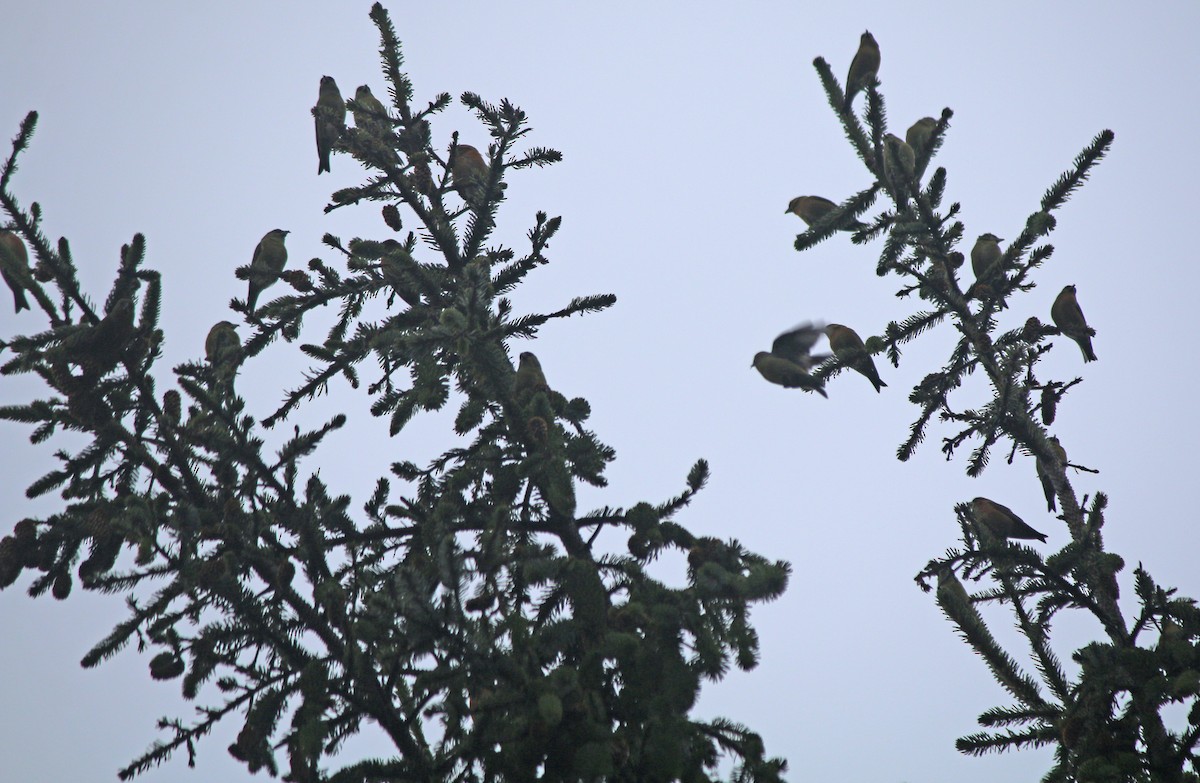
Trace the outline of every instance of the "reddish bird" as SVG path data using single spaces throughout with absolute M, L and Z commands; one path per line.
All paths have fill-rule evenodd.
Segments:
M 863 341 L 853 329 L 839 324 L 830 323 L 825 329 L 831 348 L 836 356 L 844 365 L 853 369 L 868 378 L 878 393 L 887 384 L 881 380 L 870 354 L 867 350 Z
M 1009 508 L 1003 505 L 982 497 L 975 497 L 971 503 L 971 509 L 975 520 L 994 536 L 1001 539 L 1036 539 L 1045 543 L 1047 537 L 1027 524 Z

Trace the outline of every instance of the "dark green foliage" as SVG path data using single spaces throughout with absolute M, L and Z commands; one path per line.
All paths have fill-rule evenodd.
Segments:
M 1048 440 L 1058 405 L 1080 380 L 1042 378 L 1038 365 L 1058 330 L 1030 317 L 1022 328 L 997 335 L 996 313 L 1021 306 L 1019 295 L 1033 289 L 1032 273 L 1052 258 L 1053 246 L 1037 243 L 1056 228 L 1056 213 L 1112 146 L 1112 131 L 1101 132 L 1047 192 L 985 281 L 973 281 L 964 262 L 976 232 L 956 220 L 958 205 L 941 208 L 949 177 L 938 167 L 925 182 L 922 173 L 948 127 L 951 111 L 944 109 L 931 137 L 930 156 L 919 155 L 914 176 L 883 177 L 883 138 L 888 131 L 883 96 L 874 86 L 867 89 L 866 127 L 856 115 L 841 110 L 844 93 L 823 59 L 814 62 L 830 103 L 854 151 L 863 161 L 869 184 L 859 194 L 886 192 L 893 201 L 854 242 L 865 241 L 886 231 L 876 270 L 879 276 L 897 275 L 905 281 L 897 296 L 919 295 L 924 309 L 884 329 L 885 354 L 898 367 L 902 345 L 949 321 L 958 337 L 947 363 L 914 386 L 909 398 L 921 410 L 897 456 L 906 461 L 926 437 L 934 417 L 959 429 L 941 441 L 947 460 L 970 443 L 967 475 L 978 476 L 1001 448 L 1010 463 L 1019 452 L 1042 462 L 1070 539 L 1057 553 L 981 535 L 967 503 L 955 506 L 964 544 L 929 562 L 916 579 L 925 591 L 936 578 L 939 607 L 1016 703 L 987 710 L 979 717 L 985 731 L 959 739 L 958 750 L 971 754 L 1047 745 L 1056 747 L 1055 763 L 1045 781 L 1200 781 L 1200 612 L 1195 602 L 1158 587 L 1142 568 L 1135 570 L 1139 617 L 1130 624 L 1118 603 L 1123 558 L 1105 551 L 1101 535 L 1107 498 L 1101 493 L 1078 500 L 1064 465 L 1055 460 Z M 1105 637 L 1072 653 L 1079 675 L 1069 676 L 1049 642 L 1052 623 L 1063 610 L 1085 611 L 1098 621 Z M 1001 646 L 977 606 L 993 603 L 1007 606 L 1029 648 L 1023 657 Z M 989 399 L 974 408 L 961 409 L 950 401 L 966 385 L 978 392 L 980 379 L 989 386 Z M 1167 729 L 1161 713 L 1175 703 L 1188 705 L 1186 729 Z M 802 250 L 835 234 L 818 224 L 797 238 L 795 247 Z M 821 367 L 818 377 L 829 375 L 832 367 Z
M 758 735 L 732 722 L 689 718 L 703 681 L 758 663 L 758 638 L 749 622 L 750 605 L 780 596 L 790 568 L 746 551 L 735 541 L 696 538 L 672 518 L 708 480 L 707 462 L 697 461 L 678 496 L 625 509 L 580 510 L 574 489 L 579 481 L 603 488 L 614 452 L 587 428 L 591 405 L 556 391 L 553 380 L 516 390 L 511 349 L 551 320 L 609 308 L 613 295 L 579 296 L 554 313 L 517 314 L 506 295 L 543 264 L 561 219 L 537 214 L 526 254 L 488 244 L 509 175 L 557 162 L 557 151 L 523 145 L 530 128 L 520 108 L 465 92 L 460 101 L 478 117 L 490 174 L 466 206 L 448 173 L 458 134 L 440 149 L 430 121 L 451 102 L 445 93 L 418 109 L 390 20 L 379 4 L 370 13 L 379 30 L 389 116 L 372 116 L 370 133 L 350 128 L 332 147 L 369 167 L 365 183 L 334 193 L 328 211 L 368 201 L 383 202 L 383 228 L 396 238 L 324 238 L 338 259 L 292 266 L 240 338 L 246 363 L 275 340 L 298 341 L 308 313 L 335 303 L 337 316 L 327 335 L 298 345 L 312 367 L 261 425 L 249 416 L 230 367 L 187 361 L 167 376 L 156 366 L 161 340 L 159 274 L 147 268 L 142 236 L 122 249 L 114 282 L 102 308 L 82 293 L 66 240 L 53 245 L 40 233 L 41 209 L 22 210 L 6 188 L 17 156 L 28 144 L 36 117 L 28 117 L 0 176 L 0 204 L 43 271 L 32 292 L 50 324 L 43 332 L 10 339 L 2 374 L 37 373 L 49 387 L 47 398 L 0 407 L 0 417 L 32 425 L 35 443 L 67 428 L 90 440 L 29 488 L 30 497 L 59 491 L 64 507 L 49 518 L 23 520 L 0 543 L 0 586 L 32 571 L 31 593 L 65 598 L 74 586 L 123 595 L 130 614 L 82 658 L 94 667 L 134 642 L 156 680 L 178 679 L 184 698 L 203 702 L 193 722 L 163 721 L 166 738 L 120 772 L 125 779 L 160 763 L 182 747 L 193 760 L 199 740 L 227 717 L 242 725 L 228 752 L 247 766 L 291 781 L 434 780 L 711 780 L 732 763 L 733 781 L 779 781 L 784 763 L 767 757 Z M 340 381 L 370 397 L 364 407 L 395 435 L 419 414 L 453 405 L 458 444 L 424 467 L 399 458 L 360 505 L 322 481 L 313 465 L 344 414 L 308 431 L 298 428 L 271 454 L 261 433 Z M 338 765 L 337 751 L 351 734 L 378 729 L 394 744 L 395 757 Z M 646 564 L 668 548 L 687 555 L 687 583 L 672 587 L 647 574 Z M 876 193 L 869 188 L 851 206 L 866 210 Z

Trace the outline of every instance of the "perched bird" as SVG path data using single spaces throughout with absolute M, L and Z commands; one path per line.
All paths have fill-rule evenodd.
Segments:
M 539 361 L 533 353 L 526 351 L 519 354 L 519 365 L 514 378 L 513 389 L 514 394 L 519 400 L 538 391 L 548 391 L 549 387 Z
M 975 497 L 971 503 L 971 510 L 975 520 L 994 536 L 1001 539 L 1035 539 L 1045 542 L 1047 537 L 1028 525 L 1010 509 L 1003 505 L 982 497 Z
M 206 359 L 216 372 L 219 377 L 225 380 L 231 380 L 243 358 L 243 347 L 240 339 L 236 331 L 236 325 L 228 321 L 219 321 L 211 328 L 206 338 L 205 345 Z
M 867 377 L 878 392 L 887 384 L 880 379 L 872 358 L 863 341 L 853 329 L 839 324 L 831 324 L 825 326 L 825 332 L 829 339 L 831 349 L 837 357 L 844 365 L 853 369 Z
M 847 76 L 845 98 L 843 106 L 844 111 L 850 111 L 853 100 L 857 93 L 871 84 L 875 83 L 880 65 L 880 51 L 877 43 L 868 30 L 861 35 L 859 47 L 853 59 Z
M 1062 290 L 1053 304 L 1051 310 L 1051 316 L 1054 323 L 1064 335 L 1075 341 L 1080 347 L 1086 363 L 1097 360 L 1092 347 L 1091 337 L 1095 335 L 1095 330 L 1088 326 L 1076 298 L 1076 286 L 1067 284 Z
M 816 223 L 838 207 L 830 200 L 817 196 L 799 196 L 792 199 L 789 203 L 785 213 L 795 214 L 810 226 Z M 847 231 L 855 231 L 866 227 L 866 225 L 850 216 L 845 214 L 838 222 L 836 229 Z
M 915 122 L 906 132 L 905 141 L 913 150 L 916 155 L 920 156 L 925 152 L 930 141 L 937 122 L 933 117 L 923 117 Z
M 164 393 L 162 407 L 164 422 L 170 426 L 177 426 L 181 418 L 181 396 L 178 390 L 172 389 Z
M 456 146 L 451 169 L 454 186 L 462 198 L 473 208 L 483 202 L 484 187 L 489 177 L 489 166 L 475 146 L 460 144 Z
M 89 371 L 103 375 L 113 368 L 120 360 L 134 333 L 134 306 L 131 298 L 121 298 L 114 303 L 112 307 L 79 343 L 78 363 Z
M 385 280 L 408 305 L 413 306 L 420 304 L 421 297 L 413 278 L 412 271 L 416 266 L 416 262 L 403 244 L 393 239 L 387 239 L 382 244 L 384 251 L 380 259 L 380 270 Z
M 973 271 L 978 282 L 985 282 L 998 271 L 1003 254 L 998 243 L 1004 240 L 990 233 L 985 233 L 979 236 L 971 251 L 971 261 Z
M 23 241 L 17 234 L 9 231 L 0 231 L 0 274 L 13 293 L 15 313 L 30 308 L 24 292 L 33 285 L 27 250 Z
M 806 322 L 776 337 L 770 351 L 761 351 L 755 354 L 752 365 L 768 382 L 788 388 L 800 388 L 816 392 L 827 398 L 822 382 L 808 373 L 815 364 L 828 358 L 828 354 L 810 355 L 811 348 L 823 333 L 821 328 Z
M 330 171 L 330 157 L 333 145 L 340 136 L 345 127 L 346 106 L 333 77 L 323 76 L 320 81 L 319 98 L 314 109 L 315 119 L 316 141 L 319 159 L 318 174 Z
M 390 131 L 387 111 L 381 102 L 375 98 L 368 85 L 362 85 L 357 88 L 354 99 L 357 106 L 353 113 L 356 128 L 377 136 L 382 136 Z
M 971 605 L 969 594 L 950 566 L 943 566 L 937 570 L 937 596 L 941 601 L 958 603 L 958 607 L 967 607 Z
M 1046 468 L 1039 458 L 1036 462 L 1036 473 L 1043 487 L 1045 497 L 1049 511 L 1054 513 L 1057 509 L 1054 488 L 1051 482 Z M 1065 451 L 1057 437 L 1052 436 L 1047 439 L 1051 449 L 1059 461 L 1065 466 L 1067 462 L 1067 456 Z
M 287 260 L 287 251 L 284 243 L 288 230 L 274 229 L 266 233 L 255 248 L 249 270 L 249 288 L 247 300 L 248 312 L 253 315 L 260 292 L 274 284 L 283 270 Z
M 884 167 L 885 175 L 892 184 L 894 189 L 904 192 L 909 188 L 903 186 L 907 183 L 913 183 L 916 167 L 916 158 L 913 148 L 903 140 L 893 134 L 888 133 L 883 139 L 884 147 Z

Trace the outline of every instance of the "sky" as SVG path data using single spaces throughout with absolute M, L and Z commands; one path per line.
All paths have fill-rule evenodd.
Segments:
M 844 198 L 870 182 L 827 104 L 811 62 L 822 55 L 843 80 L 861 32 L 869 28 L 882 48 L 881 82 L 894 132 L 949 105 L 956 112 L 939 158 L 970 238 L 986 232 L 1013 239 L 1047 188 L 1101 129 L 1116 132 L 1114 150 L 1057 216 L 1056 251 L 1001 320 L 1002 329 L 1041 317 L 1064 285 L 1074 283 L 1100 360 L 1084 367 L 1077 346 L 1061 338 L 1042 364 L 1043 378 L 1086 378 L 1063 403 L 1053 428 L 1073 462 L 1100 470 L 1071 476 L 1078 494 L 1109 493 L 1105 542 L 1129 564 L 1120 579 L 1127 618 L 1136 611 L 1130 570 L 1141 562 L 1160 583 L 1200 594 L 1195 558 L 1200 535 L 1190 499 L 1200 425 L 1185 331 L 1200 277 L 1190 247 L 1200 156 L 1186 129 L 1197 128 L 1200 7 L 1191 1 L 1112 6 L 1021 1 L 969 8 L 959 3 L 413 3 L 388 1 L 420 106 L 441 91 L 510 99 L 530 114 L 529 144 L 563 151 L 561 165 L 512 174 L 495 239 L 520 251 L 537 210 L 564 217 L 549 258 L 513 296 L 519 312 L 550 312 L 578 295 L 615 292 L 618 304 L 602 314 L 548 323 L 533 345 L 554 389 L 590 400 L 592 429 L 618 452 L 605 490 L 580 492 L 580 508 L 659 501 L 677 493 L 696 458 L 710 460 L 711 484 L 676 519 L 698 534 L 738 538 L 748 549 L 793 564 L 788 592 L 752 613 L 763 644 L 761 665 L 706 687 L 697 715 L 731 717 L 763 734 L 768 752 L 789 759 L 789 780 L 1036 781 L 1050 765 L 1050 749 L 968 759 L 953 749 L 983 710 L 1009 701 L 912 576 L 959 540 L 952 506 L 980 494 L 1006 504 L 1049 537 L 1046 552 L 1067 542 L 1065 526 L 1046 513 L 1032 458 L 998 451 L 981 478 L 966 477 L 965 454 L 947 463 L 939 447 L 951 430 L 935 423 L 918 455 L 905 464 L 894 457 L 918 411 L 906 398 L 912 386 L 943 362 L 955 336 L 947 325 L 906 347 L 899 369 L 876 359 L 888 387 L 877 395 L 862 376 L 846 372 L 828 384 L 829 400 L 766 384 L 749 363 L 780 332 L 808 319 L 846 323 L 867 338 L 921 305 L 894 295 L 901 282 L 873 274 L 881 243 L 856 247 L 844 234 L 800 255 L 791 246 L 803 225 L 783 209 L 796 194 Z M 164 272 L 165 369 L 202 356 L 204 335 L 246 285 L 232 276 L 267 229 L 286 228 L 293 268 L 315 256 L 337 261 L 320 243 L 323 233 L 381 239 L 390 235 L 373 206 L 322 213 L 330 192 L 362 180 L 354 160 L 335 155 L 332 174 L 316 176 L 311 109 L 322 74 L 335 76 L 345 96 L 364 83 L 385 97 L 369 3 L 274 2 L 181 4 L 45 2 L 10 4 L 0 62 L 0 137 L 11 139 L 27 110 L 40 111 L 39 129 L 12 185 L 22 203 L 40 202 L 50 237 L 68 236 L 87 291 L 103 302 L 123 243 L 144 232 L 149 266 Z M 14 781 L 107 780 L 153 741 L 158 717 L 192 715 L 175 682 L 150 681 L 147 656 L 130 647 L 98 669 L 82 670 L 78 660 L 124 616 L 120 598 L 74 592 L 66 602 L 27 598 L 28 576 L 1 594 L 0 756 Z M 421 419 L 391 440 L 362 393 L 337 384 L 306 413 L 312 422 L 344 410 L 351 420 L 308 465 L 358 505 L 395 459 L 425 460 L 456 444 L 449 412 Z M 29 427 L 1 422 L 0 530 L 59 507 L 53 497 L 27 501 L 23 488 L 53 465 L 54 444 L 29 445 Z M 309 366 L 294 344 L 277 343 L 241 374 L 240 387 L 261 419 Z M 239 726 L 231 724 L 201 746 L 197 772 L 181 756 L 141 777 L 154 783 L 249 778 L 224 750 Z M 486 147 L 486 131 L 459 103 L 434 122 L 435 137 Z M 1099 634 L 1082 616 L 1054 627 L 1061 658 Z M 0 308 L 0 336 L 41 331 L 45 322 Z M 42 394 L 29 378 L 0 378 L 0 404 Z M 1001 639 L 1019 644 L 1007 614 L 988 612 Z M 979 384 L 957 398 L 962 408 L 985 399 Z M 306 339 L 323 337 L 316 319 Z

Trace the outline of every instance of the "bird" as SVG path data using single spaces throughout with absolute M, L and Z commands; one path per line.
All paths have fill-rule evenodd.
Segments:
M 919 156 L 924 153 L 930 141 L 937 122 L 934 118 L 926 116 L 918 120 L 907 130 L 905 140 L 908 145 L 912 148 L 915 154 Z
M 972 269 L 978 282 L 986 282 L 998 269 L 1003 255 L 998 243 L 1004 240 L 990 233 L 984 233 L 978 237 L 976 242 L 971 251 L 971 257 Z
M 548 391 L 549 387 L 539 361 L 533 353 L 527 351 L 519 354 L 519 364 L 513 381 L 513 393 L 519 400 L 540 391 Z
M 33 284 L 32 275 L 29 264 L 27 250 L 23 241 L 18 235 L 10 231 L 0 231 L 0 274 L 13 293 L 15 313 L 19 313 L 24 309 L 30 309 L 25 293 Z
M 1036 462 L 1036 473 L 1042 485 L 1049 512 L 1057 511 L 1054 489 L 1046 468 L 1039 458 Z M 1048 440 L 1051 450 L 1059 461 L 1065 466 L 1067 462 L 1067 455 L 1058 438 L 1051 435 Z
M 880 51 L 877 43 L 869 31 L 865 31 L 861 36 L 859 46 L 850 66 L 846 82 L 846 89 L 843 110 L 850 111 L 854 97 L 860 91 L 876 81 L 878 70 L 880 66 Z
M 803 220 L 807 225 L 812 226 L 838 207 L 825 197 L 811 196 L 797 196 L 790 201 L 784 214 L 794 214 Z M 848 215 L 844 215 L 837 223 L 836 229 L 847 231 L 855 231 L 865 228 L 865 224 Z
M 113 368 L 120 360 L 134 333 L 134 307 L 132 299 L 126 297 L 116 300 L 110 309 L 86 334 L 78 345 L 78 363 L 88 371 L 103 375 Z
M 1045 542 L 1048 537 L 1029 526 L 1009 508 L 984 497 L 975 497 L 971 503 L 971 510 L 975 520 L 994 536 L 1001 539 L 1035 539 Z
M 417 263 L 404 245 L 393 239 L 387 239 L 382 244 L 383 253 L 380 259 L 380 270 L 385 280 L 409 306 L 419 306 L 421 299 L 420 293 L 414 284 L 413 271 Z
M 754 357 L 752 365 L 768 382 L 787 388 L 800 388 L 816 392 L 824 397 L 828 396 L 821 381 L 811 375 L 810 370 L 815 364 L 828 358 L 828 354 L 810 355 L 812 347 L 823 333 L 821 327 L 805 322 L 775 338 L 770 351 L 759 351 Z
M 1085 363 L 1098 360 L 1092 348 L 1091 338 L 1096 331 L 1088 326 L 1076 298 L 1076 286 L 1067 284 L 1060 292 L 1051 308 L 1051 318 L 1060 331 L 1078 344 L 1084 357 Z
M 368 85 L 360 85 L 355 92 L 355 103 L 357 107 L 353 112 L 355 127 L 376 136 L 381 136 L 388 132 L 390 128 L 387 111 L 381 102 L 375 98 Z
M 345 128 L 346 107 L 334 78 L 329 76 L 321 76 L 318 101 L 314 108 L 315 120 L 316 142 L 319 159 L 318 174 L 330 171 L 330 157 L 333 146 Z
M 451 171 L 455 188 L 463 199 L 473 208 L 483 201 L 483 192 L 489 176 L 489 166 L 481 154 L 475 147 L 463 144 L 456 145 Z
M 205 349 L 206 359 L 220 378 L 230 381 L 243 357 L 243 348 L 241 340 L 236 331 L 236 325 L 228 321 L 222 320 L 213 325 L 206 336 Z
M 885 175 L 892 184 L 894 189 L 902 191 L 907 190 L 903 185 L 913 181 L 916 168 L 916 158 L 913 148 L 903 140 L 891 133 L 884 136 L 884 167 Z
M 286 235 L 291 231 L 274 229 L 266 233 L 256 247 L 249 268 L 249 287 L 247 301 L 248 312 L 253 315 L 260 292 L 274 284 L 283 270 L 287 260 L 287 251 L 284 243 Z
M 873 361 L 862 340 L 854 330 L 843 325 L 832 323 L 825 327 L 825 332 L 829 339 L 830 346 L 837 358 L 846 366 L 862 374 L 869 379 L 878 393 L 887 384 L 880 379 Z

